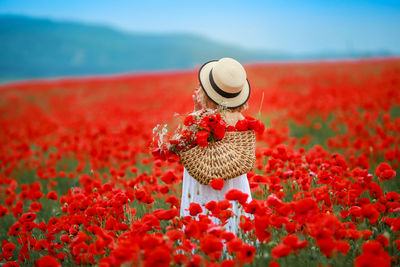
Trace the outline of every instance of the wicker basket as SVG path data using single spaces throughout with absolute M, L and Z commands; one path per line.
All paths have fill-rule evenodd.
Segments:
M 255 161 L 255 134 L 253 130 L 248 131 L 226 132 L 225 136 L 222 140 L 215 142 L 211 142 L 205 147 L 201 147 L 197 146 L 179 154 L 182 163 L 190 175 L 197 180 L 200 184 L 207 185 L 215 178 L 226 180 L 236 177 L 249 172 L 253 169 Z

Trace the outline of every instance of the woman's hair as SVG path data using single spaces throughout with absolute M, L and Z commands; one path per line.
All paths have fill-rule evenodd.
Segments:
M 217 109 L 218 107 L 218 105 L 211 100 L 200 86 L 195 90 L 196 94 L 198 103 L 200 103 L 201 106 L 206 108 Z M 239 107 L 230 109 L 229 108 L 226 110 L 233 112 L 241 112 L 247 109 L 248 107 L 248 103 L 246 102 L 245 104 Z

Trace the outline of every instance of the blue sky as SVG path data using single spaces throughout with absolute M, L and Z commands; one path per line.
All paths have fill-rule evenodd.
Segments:
M 246 48 L 289 52 L 298 54 L 305 53 L 314 53 L 328 51 L 380 51 L 384 50 L 400 54 L 400 1 L 367 1 L 338 0 L 334 1 L 294 1 L 290 0 L 274 1 L 253 1 L 219 0 L 209 1 L 171 0 L 167 1 L 97 0 L 0 0 L 0 14 L 21 14 L 65 20 L 70 20 L 109 25 L 126 31 L 155 32 L 182 32 L 199 34 L 211 39 L 241 46 Z

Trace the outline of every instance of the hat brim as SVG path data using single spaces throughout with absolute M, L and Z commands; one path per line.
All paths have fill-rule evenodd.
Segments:
M 248 100 L 250 96 L 250 85 L 248 79 L 247 81 L 241 90 L 239 95 L 232 98 L 227 98 L 222 96 L 215 91 L 211 85 L 209 78 L 210 72 L 215 64 L 217 63 L 217 60 L 213 60 L 203 64 L 198 73 L 199 77 L 199 81 L 201 86 L 207 95 L 215 104 L 223 106 L 231 109 L 239 107 L 245 104 Z

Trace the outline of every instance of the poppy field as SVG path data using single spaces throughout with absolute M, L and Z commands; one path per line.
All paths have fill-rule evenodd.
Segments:
M 190 216 L 181 218 L 179 214 L 183 168 L 175 156 L 163 161 L 152 156 L 153 128 L 159 124 L 167 124 L 171 130 L 193 109 L 192 94 L 198 84 L 196 70 L 178 72 L 18 82 L 0 85 L 0 239 L 1 243 L 0 264 L 4 266 L 152 266 L 399 266 L 400 260 L 400 59 L 372 59 L 355 61 L 307 63 L 254 64 L 245 66 L 252 90 L 248 109 L 244 113 L 261 120 L 265 126 L 265 131 L 257 134 L 256 167 L 247 175 L 252 193 L 252 202 L 246 202 L 247 196 L 238 191 L 231 191 L 223 201 L 208 203 L 204 208 L 194 203 L 190 208 Z M 227 232 L 223 225 L 232 214 L 230 207 L 237 200 L 246 212 L 240 219 L 240 233 Z M 222 224 L 214 224 L 210 218 L 219 218 Z

